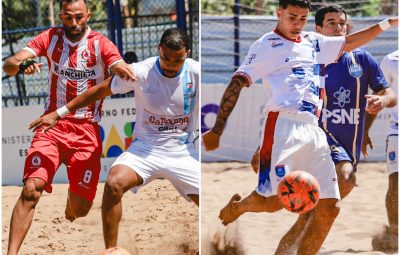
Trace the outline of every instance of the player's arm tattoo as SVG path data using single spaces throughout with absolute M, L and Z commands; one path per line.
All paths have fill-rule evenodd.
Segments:
M 228 86 L 223 95 L 219 108 L 216 121 L 212 131 L 216 133 L 221 135 L 223 131 L 226 124 L 227 120 L 234 108 L 237 102 L 242 88 L 249 85 L 249 84 L 246 78 L 242 76 L 234 76 L 230 82 Z

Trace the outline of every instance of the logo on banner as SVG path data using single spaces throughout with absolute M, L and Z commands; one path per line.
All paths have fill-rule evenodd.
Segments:
M 216 116 L 219 108 L 219 106 L 215 104 L 206 104 L 208 105 L 204 105 L 201 109 L 201 132 L 204 133 L 208 131 L 208 130 L 212 127 L 207 125 L 210 124 L 212 125 L 215 122 L 211 121 L 206 121 L 207 117 L 207 115 L 212 114 Z
M 133 132 L 136 122 L 127 122 L 124 126 L 123 134 L 120 134 L 115 126 L 116 125 L 111 125 L 110 132 L 106 135 L 103 127 L 100 125 L 100 129 L 101 141 L 104 143 L 102 157 L 105 158 L 113 157 L 117 157 L 122 154 L 124 150 L 128 148 L 134 139 Z

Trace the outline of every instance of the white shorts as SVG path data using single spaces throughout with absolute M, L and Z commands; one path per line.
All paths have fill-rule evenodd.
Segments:
M 387 138 L 386 159 L 388 172 L 389 175 L 393 173 L 398 172 L 398 135 L 389 135 Z
M 264 122 L 264 130 L 261 137 L 259 173 L 259 182 L 256 190 L 258 194 L 267 197 L 272 196 L 277 194 L 277 187 L 282 178 L 289 172 L 299 170 L 305 171 L 310 173 L 318 180 L 320 187 L 320 198 L 333 198 L 340 199 L 340 196 L 335 167 L 331 157 L 331 152 L 328 145 L 325 133 L 315 124 L 307 122 L 305 119 L 297 115 L 283 112 L 269 112 L 268 117 Z
M 191 200 L 187 195 L 199 195 L 199 183 L 200 165 L 197 153 L 193 144 L 186 144 L 171 148 L 159 146 L 153 146 L 137 140 L 131 144 L 129 148 L 116 159 L 112 166 L 121 164 L 129 167 L 143 178 L 143 184 L 131 189 L 132 192 L 136 193 L 140 187 L 144 186 L 156 179 L 168 179 L 179 193 L 189 201 Z

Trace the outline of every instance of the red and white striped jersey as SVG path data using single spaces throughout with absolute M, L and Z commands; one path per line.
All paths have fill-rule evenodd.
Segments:
M 108 69 L 116 63 L 122 60 L 117 48 L 112 42 L 100 33 L 93 31 L 88 27 L 87 31 L 83 38 L 77 42 L 72 42 L 64 35 L 64 28 L 51 28 L 43 32 L 30 41 L 25 49 L 37 56 L 46 56 L 49 68 L 48 85 L 48 96 L 45 105 L 45 114 L 53 111 L 65 105 L 74 98 L 83 93 L 90 88 L 100 83 L 110 76 Z M 67 115 L 66 118 L 79 119 L 86 119 L 89 121 L 96 122 L 100 121 L 100 116 L 102 100 L 98 101 L 86 107 L 77 110 Z

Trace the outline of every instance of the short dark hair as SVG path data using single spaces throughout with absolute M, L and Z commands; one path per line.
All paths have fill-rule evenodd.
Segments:
M 302 8 L 306 8 L 310 10 L 311 8 L 311 0 L 279 0 L 279 7 L 285 9 L 289 6 L 287 5 L 297 6 Z
M 123 58 L 126 63 L 129 64 L 138 62 L 138 58 L 135 52 L 133 51 L 128 51 L 124 54 Z
M 60 14 L 61 12 L 63 2 L 71 3 L 74 2 L 78 2 L 81 0 L 60 0 L 60 5 L 59 3 L 60 10 Z M 83 0 L 86 6 L 87 6 L 87 0 Z
M 318 9 L 315 14 L 315 24 L 322 27 L 323 26 L 323 22 L 326 14 L 329 13 L 333 12 L 338 13 L 342 13 L 345 15 L 345 19 L 347 22 L 347 15 L 346 11 L 340 6 L 338 5 L 326 5 L 328 6 L 324 6 Z
M 187 51 L 190 50 L 190 40 L 189 36 L 185 33 L 185 31 L 179 28 L 170 28 L 165 31 L 162 36 L 160 40 L 160 45 L 163 45 L 173 50 L 180 50 L 184 47 Z

